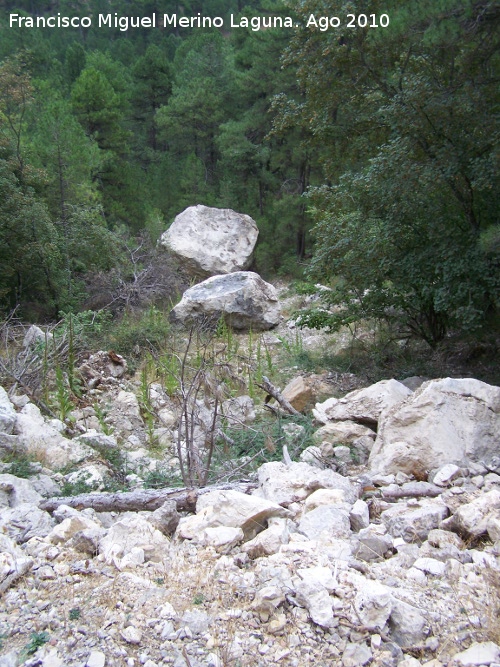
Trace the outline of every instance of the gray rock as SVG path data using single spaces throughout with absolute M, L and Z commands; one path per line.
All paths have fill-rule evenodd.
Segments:
M 370 662 L 373 656 L 371 649 L 367 645 L 367 644 L 363 642 L 361 643 L 349 643 L 347 644 L 342 656 L 342 663 L 343 667 L 360 667 Z
M 15 650 L 0 656 L 0 667 L 18 667 L 19 663 L 19 656 L 18 651 Z
M 370 526 L 364 529 L 361 529 L 352 541 L 353 545 L 353 554 L 359 560 L 368 562 L 382 560 L 393 546 L 393 542 L 392 537 L 377 530 L 375 526 Z
M 246 269 L 250 266 L 254 247 L 259 233 L 256 223 L 250 216 L 236 212 L 230 209 L 220 209 L 197 205 L 188 208 L 178 215 L 170 227 L 161 237 L 159 243 L 180 259 L 183 265 L 192 275 L 204 277 L 230 273 Z
M 15 422 L 16 422 L 16 413 L 14 407 L 11 402 L 6 391 L 0 385 L 0 432 L 8 434 L 12 434 Z
M 0 530 L 4 531 L 13 539 L 20 544 L 28 541 L 33 537 L 44 537 L 49 534 L 54 525 L 54 521 L 50 515 L 33 504 L 25 503 L 7 509 L 3 509 L 0 514 Z
M 343 539 L 349 537 L 351 531 L 350 526 L 349 514 L 347 510 L 328 505 L 322 505 L 302 515 L 298 528 L 299 532 L 305 535 L 311 540 L 320 540 L 324 541 L 330 538 L 338 538 Z
M 0 432 L 0 460 L 7 459 L 7 460 L 14 455 L 25 455 L 27 451 L 26 445 L 19 436 Z
M 170 535 L 174 533 L 180 520 L 180 516 L 177 510 L 177 506 L 175 500 L 167 500 L 163 505 L 148 516 L 148 521 L 165 535 Z
M 392 609 L 389 620 L 389 625 L 391 629 L 391 635 L 395 642 L 402 648 L 410 648 L 421 645 L 429 633 L 429 625 L 419 609 L 405 602 L 393 597 L 392 600 Z
M 496 643 L 489 641 L 490 642 L 474 643 L 466 650 L 456 654 L 453 657 L 453 661 L 465 667 L 471 665 L 475 666 L 484 665 L 489 665 L 492 663 L 500 661 L 500 648 Z
M 209 319 L 215 324 L 222 315 L 229 325 L 235 329 L 259 331 L 267 330 L 277 326 L 281 318 L 279 302 L 275 288 L 261 278 L 257 273 L 240 271 L 223 275 L 219 275 L 208 279 L 184 292 L 182 299 L 170 313 L 171 319 L 188 325 L 197 322 L 203 322 Z
M 356 390 L 339 399 L 331 398 L 322 403 L 318 403 L 313 411 L 315 418 L 322 422 L 341 420 L 351 420 L 367 424 L 376 424 L 382 412 L 401 402 L 410 395 L 413 391 L 396 380 L 392 379 L 381 381 L 367 388 Z
M 304 463 L 293 463 L 289 466 L 279 462 L 269 462 L 260 467 L 258 473 L 259 487 L 254 493 L 284 506 L 304 500 L 315 491 L 319 489 L 337 489 L 342 493 L 343 501 L 352 505 L 358 498 L 357 490 L 348 479 L 331 470 L 322 470 Z
M 242 529 L 246 539 L 253 539 L 257 533 L 265 529 L 269 518 L 274 517 L 288 517 L 290 512 L 272 501 L 231 490 L 224 491 L 218 490 L 204 494 L 198 498 L 196 510 L 196 514 L 181 519 L 177 528 L 176 535 L 184 539 L 194 540 L 204 529 L 222 526 Z
M 390 534 L 394 537 L 402 537 L 409 542 L 413 541 L 422 542 L 426 539 L 430 531 L 439 527 L 441 523 L 448 513 L 446 506 L 440 501 L 428 501 L 422 500 L 416 509 L 410 507 L 404 503 L 399 503 L 381 513 L 381 518 Z
M 351 509 L 349 514 L 351 527 L 353 531 L 357 532 L 368 527 L 370 522 L 369 513 L 369 509 L 367 503 L 361 499 L 358 499 L 355 503 Z
M 8 507 L 13 508 L 23 504 L 30 504 L 37 505 L 41 501 L 42 497 L 35 489 L 31 481 L 8 473 L 0 474 L 0 507 Z
M 211 624 L 211 618 L 205 611 L 193 609 L 195 610 L 186 610 L 181 619 L 181 624 L 190 628 L 191 632 L 195 635 L 199 635 L 207 632 Z
M 450 463 L 460 466 L 467 465 L 468 461 L 488 460 L 497 453 L 500 428 L 500 388 L 474 379 L 446 379 L 428 381 L 406 400 L 383 413 L 380 418 L 377 438 L 370 456 L 370 467 L 375 471 L 387 473 L 401 471 L 411 474 L 423 475 L 440 466 Z
M 87 660 L 84 667 L 104 667 L 106 660 L 105 654 L 99 651 L 92 651 Z
M 466 537 L 478 537 L 486 533 L 488 529 L 488 523 L 491 517 L 496 515 L 500 507 L 500 491 L 494 489 L 477 497 L 472 502 L 461 505 L 452 516 L 441 524 L 443 528 L 455 531 Z
M 333 607 L 333 600 L 324 586 L 319 582 L 315 580 L 309 581 L 305 580 L 301 580 L 296 583 L 295 590 L 295 598 L 299 604 L 303 606 L 308 610 L 311 620 L 322 627 L 328 628 L 335 626 Z
M 354 600 L 354 606 L 361 623 L 371 628 L 382 629 L 385 625 L 392 611 L 392 607 L 393 603 L 392 598 L 387 588 L 378 582 L 369 580 L 359 577 L 357 585 L 358 591 Z

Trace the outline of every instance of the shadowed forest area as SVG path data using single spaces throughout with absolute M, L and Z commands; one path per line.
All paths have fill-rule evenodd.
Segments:
M 418 338 L 435 348 L 454 335 L 473 344 L 473 354 L 494 358 L 497 349 L 500 231 L 498 215 L 499 75 L 500 4 L 489 0 L 406 0 L 331 2 L 320 0 L 277 2 L 136 0 L 36 1 L 1 2 L 0 19 L 0 311 L 31 321 L 55 320 L 68 313 L 106 308 L 115 314 L 181 293 L 183 286 L 178 267 L 156 250 L 156 240 L 181 210 L 196 204 L 233 209 L 252 215 L 261 230 L 253 268 L 265 278 L 292 277 L 302 292 L 314 291 L 317 281 L 327 286 L 320 306 L 301 316 L 304 325 L 334 329 L 359 322 L 376 322 L 390 339 Z M 9 13 L 24 17 L 93 16 L 92 28 L 9 27 Z M 156 28 L 96 27 L 99 13 L 133 17 L 155 17 Z M 223 17 L 222 28 L 163 26 L 163 15 L 192 16 Z M 240 17 L 292 17 L 294 27 L 240 27 Z M 326 28 L 320 17 L 334 17 Z

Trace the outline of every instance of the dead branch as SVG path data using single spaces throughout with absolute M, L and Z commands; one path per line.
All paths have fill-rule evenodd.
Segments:
M 280 406 L 288 413 L 297 416 L 301 416 L 301 413 L 296 410 L 287 400 L 280 392 L 279 389 L 274 386 L 266 376 L 262 376 L 262 384 L 257 384 L 257 386 L 265 391 L 280 404 Z
M 427 485 L 420 489 L 415 487 L 406 489 L 401 487 L 397 490 L 390 490 L 382 489 L 382 498 L 397 499 L 408 497 L 436 497 L 443 493 L 444 489 L 439 487 L 436 485 Z
M 250 482 L 236 482 L 231 484 L 219 485 L 197 489 L 181 488 L 151 489 L 135 490 L 130 492 L 116 493 L 102 493 L 96 492 L 67 497 L 55 497 L 44 500 L 39 504 L 40 508 L 51 513 L 61 505 L 66 505 L 79 510 L 92 507 L 96 512 L 125 511 L 153 511 L 159 508 L 168 500 L 176 500 L 177 510 L 182 511 L 194 512 L 198 497 L 214 490 L 235 490 L 248 494 L 258 486 Z

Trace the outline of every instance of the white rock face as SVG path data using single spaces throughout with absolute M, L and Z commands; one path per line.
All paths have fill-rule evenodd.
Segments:
M 496 489 L 492 490 L 480 496 L 469 503 L 463 505 L 458 508 L 454 515 L 444 522 L 445 527 L 468 537 L 477 537 L 486 533 L 488 529 L 488 525 L 491 519 L 498 515 L 498 510 L 500 510 L 500 491 Z
M 500 430 L 500 388 L 474 379 L 453 379 L 447 378 L 427 382 L 406 400 L 383 413 L 380 418 L 377 437 L 370 456 L 369 464 L 372 470 L 387 473 L 401 471 L 411 474 L 421 474 L 449 463 L 464 466 L 469 461 L 490 461 L 498 452 L 498 434 Z
M 286 506 L 292 503 L 304 500 L 315 491 L 319 489 L 337 489 L 343 492 L 343 501 L 352 505 L 357 499 L 357 492 L 355 488 L 346 478 L 331 470 L 322 470 L 304 463 L 292 463 L 289 467 L 280 462 L 269 462 L 260 467 L 258 472 L 259 488 L 253 493 L 279 504 Z
M 438 528 L 440 524 L 447 515 L 448 511 L 446 506 L 440 501 L 431 501 L 421 500 L 421 506 L 416 508 L 412 507 L 408 507 L 405 503 L 398 503 L 381 513 L 381 518 L 390 534 L 394 537 L 402 537 L 408 542 L 421 542 L 425 540 L 429 534 L 431 530 Z
M 304 514 L 299 524 L 299 531 L 303 534 L 310 540 L 328 541 L 331 538 L 347 539 L 350 534 L 350 526 L 349 513 L 347 510 L 328 505 L 322 505 Z
M 352 443 L 359 438 L 365 437 L 374 440 L 376 435 L 374 431 L 368 427 L 349 420 L 342 421 L 330 422 L 316 431 L 314 435 L 315 440 L 323 445 L 322 451 L 326 443 L 333 445 L 338 445 L 342 443 Z
M 6 391 L 0 385 L 0 433 L 12 434 L 16 418 L 16 413 Z
M 492 663 L 497 663 L 500 659 L 500 648 L 496 643 L 489 641 L 491 642 L 474 643 L 467 649 L 455 655 L 453 659 L 454 662 L 465 667 L 472 665 L 489 665 Z
M 48 467 L 56 469 L 61 468 L 71 463 L 77 463 L 96 454 L 89 446 L 64 438 L 55 425 L 45 421 L 38 407 L 29 402 L 17 415 L 15 430 L 24 442 L 29 453 L 43 460 Z
M 361 622 L 368 627 L 382 629 L 390 616 L 392 609 L 392 598 L 386 587 L 376 581 L 372 581 L 360 578 L 358 580 L 358 592 L 354 601 L 354 606 Z
M 209 318 L 216 320 L 223 314 L 229 325 L 238 330 L 264 331 L 277 326 L 280 320 L 280 307 L 276 290 L 273 286 L 266 282 L 257 273 L 246 271 L 240 271 L 223 275 L 218 275 L 210 278 L 187 290 L 183 295 L 182 299 L 170 313 L 171 320 L 187 324 Z
M 169 541 L 145 519 L 139 516 L 127 516 L 111 526 L 107 533 L 99 542 L 99 551 L 104 557 L 107 563 L 113 563 L 119 569 L 149 560 L 159 562 L 169 549 Z M 132 554 L 132 559 L 128 557 Z M 138 551 L 142 551 L 142 555 Z
M 183 265 L 191 275 L 204 277 L 230 273 L 248 268 L 251 264 L 253 251 L 259 234 L 256 223 L 250 216 L 236 212 L 230 209 L 220 209 L 197 205 L 186 209 L 176 217 L 170 228 L 161 236 L 160 243 L 181 260 Z
M 266 528 L 267 520 L 272 517 L 286 517 L 290 514 L 286 509 L 273 502 L 232 490 L 225 491 L 214 491 L 203 495 L 198 499 L 196 515 L 189 516 L 182 519 L 178 525 L 176 535 L 184 539 L 196 540 L 201 532 L 208 528 L 223 526 L 242 529 L 246 540 L 251 539 L 258 533 Z
M 316 418 L 323 423 L 336 420 L 352 420 L 367 423 L 376 423 L 383 411 L 399 403 L 412 394 L 410 389 L 395 379 L 381 381 L 366 388 L 353 391 L 340 399 L 330 398 L 322 403 L 317 403 L 313 413 Z
M 392 597 L 392 609 L 389 621 L 389 625 L 391 628 L 391 634 L 395 641 L 403 648 L 409 648 L 421 644 L 425 638 L 429 633 L 429 625 L 424 617 L 417 608 L 405 602 Z

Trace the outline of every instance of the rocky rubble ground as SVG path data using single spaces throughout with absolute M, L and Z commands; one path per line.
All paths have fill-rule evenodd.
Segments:
M 101 483 L 107 464 L 101 452 L 124 447 L 134 465 L 131 481 L 141 487 L 141 475 L 155 464 L 146 446 L 147 432 L 135 394 L 124 380 L 125 361 L 102 352 L 89 359 L 81 373 L 102 404 L 109 403 L 106 419 L 98 408 L 84 408 L 76 414 L 73 437 L 69 439 L 61 422 L 46 419 L 26 396 L 10 396 L 0 387 L 0 450 L 3 459 L 19 451 L 38 457 L 27 480 L 4 471 L 0 476 L 0 667 L 136 665 L 190 667 L 289 665 L 407 667 L 453 665 L 500 665 L 500 389 L 475 380 L 385 381 L 315 405 L 316 444 L 302 452 L 300 461 L 270 462 L 260 467 L 248 494 L 236 486 L 198 495 L 195 513 L 189 513 L 173 498 L 153 511 L 95 511 L 90 502 L 71 507 L 71 499 L 56 498 L 47 512 L 47 497 L 57 497 L 65 477 L 59 470 L 70 464 L 85 473 L 85 481 Z M 155 428 L 167 447 L 172 441 L 176 423 L 175 408 L 158 385 L 151 396 L 162 423 Z M 301 410 L 311 398 L 312 388 L 304 377 L 282 391 Z M 252 410 L 245 398 L 238 420 L 250 419 Z M 112 424 L 113 435 L 102 432 Z

